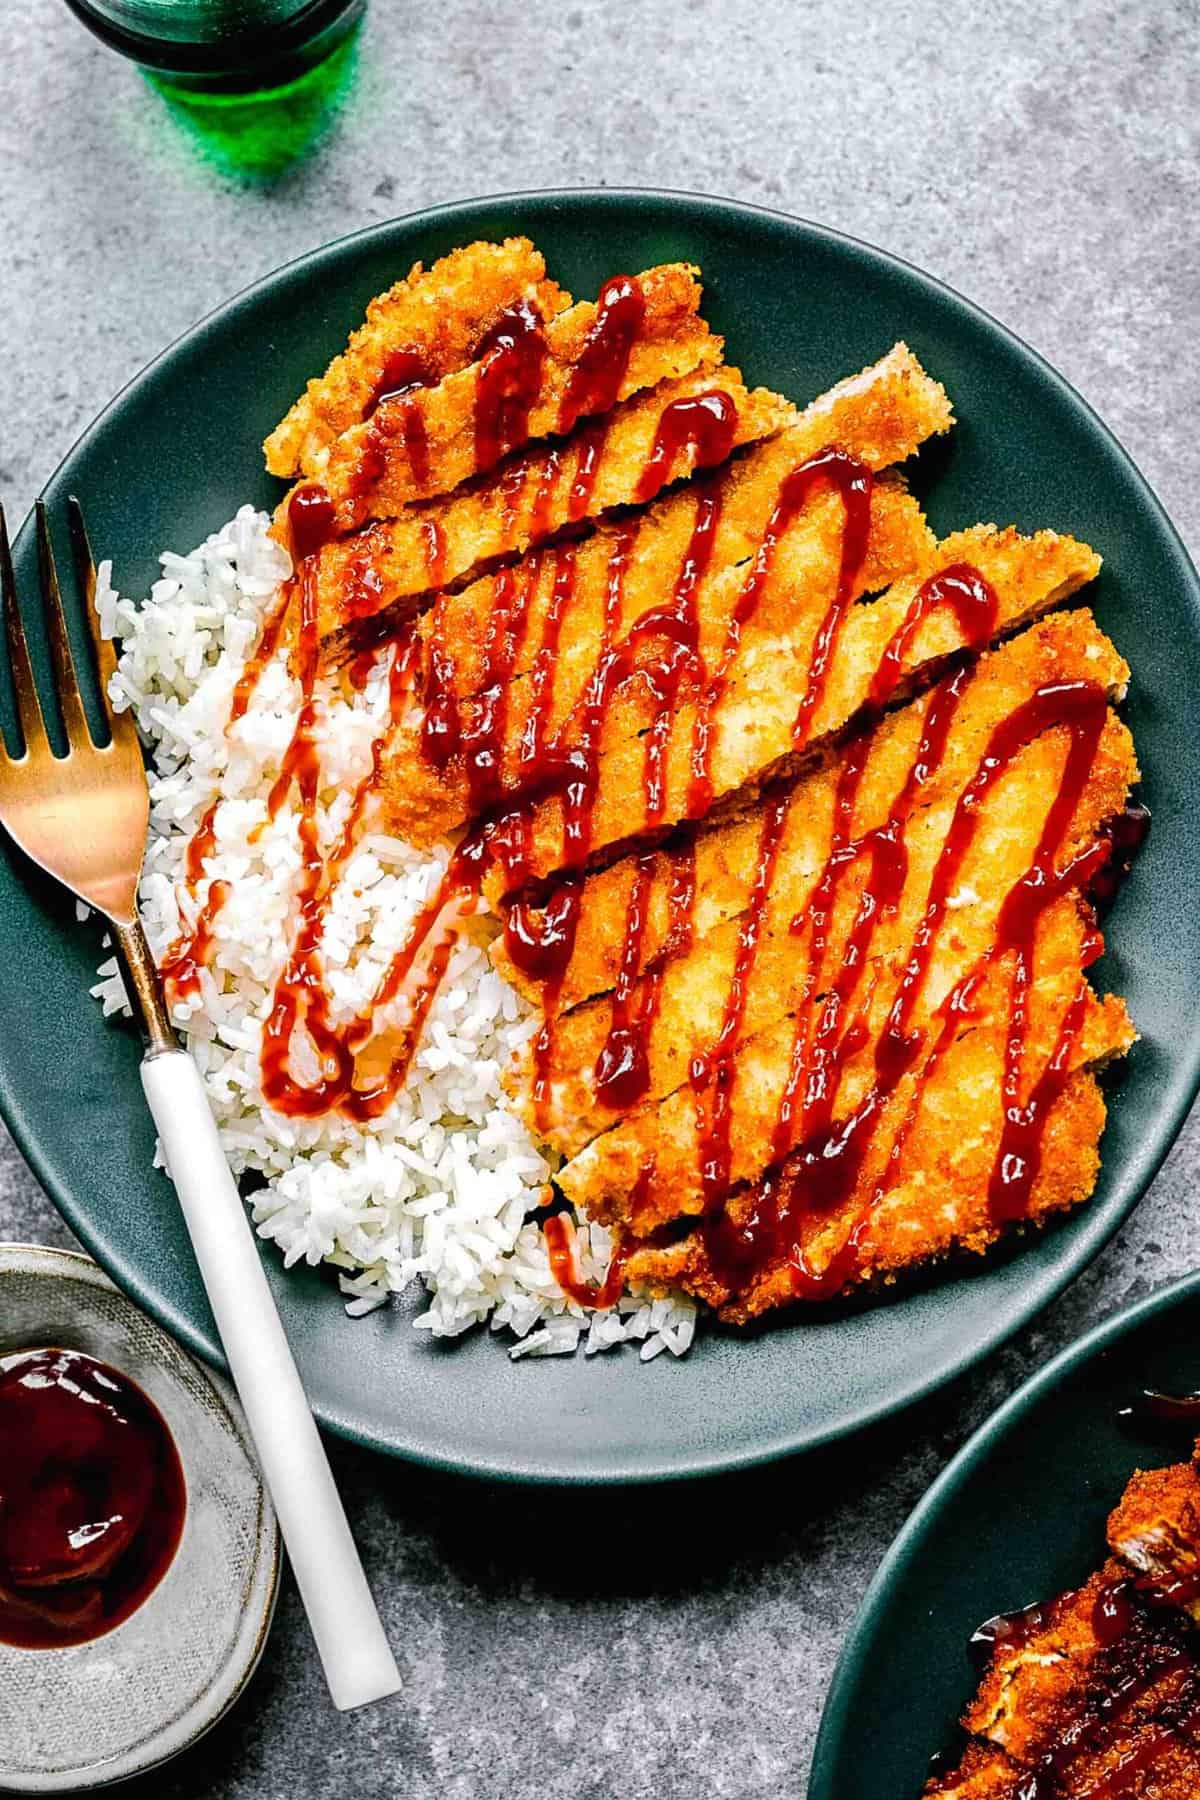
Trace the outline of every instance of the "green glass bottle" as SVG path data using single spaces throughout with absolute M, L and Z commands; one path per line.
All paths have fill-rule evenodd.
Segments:
M 212 95 L 253 95 L 284 88 L 323 64 L 344 44 L 361 20 L 367 0 L 66 0 L 74 14 L 109 47 L 123 53 L 173 91 Z

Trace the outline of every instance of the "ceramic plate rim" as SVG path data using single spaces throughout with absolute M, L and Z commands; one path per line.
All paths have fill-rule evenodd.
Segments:
M 395 1443 L 337 1406 L 314 1405 L 320 1423 L 349 1441 L 434 1470 L 480 1478 L 565 1486 L 615 1486 L 697 1478 L 755 1467 L 846 1438 L 888 1413 L 909 1407 L 957 1378 L 1010 1339 L 1057 1298 L 1095 1258 L 1137 1205 L 1169 1153 L 1200 1087 L 1200 1007 L 1191 1031 L 1172 1057 L 1172 1077 L 1157 1111 L 1156 1133 L 1126 1163 L 1126 1198 L 1106 1217 L 1087 1215 L 1072 1258 L 1045 1278 L 1035 1295 L 998 1326 L 964 1344 L 956 1354 L 886 1399 L 862 1400 L 822 1427 L 784 1426 L 740 1447 L 697 1450 L 641 1461 L 634 1456 L 607 1469 L 523 1466 L 501 1458 Z M 130 378 L 76 438 L 42 488 L 53 486 L 115 412 L 185 344 L 195 345 L 282 278 L 338 261 L 351 246 L 453 224 L 487 207 L 540 205 L 634 207 L 646 202 L 675 204 L 737 219 L 752 216 L 788 233 L 861 254 L 927 289 L 1031 363 L 1042 380 L 1083 415 L 1089 427 L 1122 465 L 1123 474 L 1151 515 L 1187 586 L 1200 640 L 1200 579 L 1178 530 L 1128 452 L 1083 396 L 1018 334 L 954 288 L 905 259 L 856 236 L 786 212 L 694 191 L 642 187 L 517 189 L 415 210 L 327 241 L 265 273 L 211 309 Z M 119 1287 L 194 1355 L 227 1373 L 218 1343 L 174 1306 L 143 1285 L 144 1279 L 76 1209 L 68 1186 L 52 1178 L 39 1153 L 39 1127 L 16 1104 L 0 1061 L 0 1114 L 37 1179 L 87 1250 Z M 22 543 L 32 524 L 28 515 L 15 542 Z

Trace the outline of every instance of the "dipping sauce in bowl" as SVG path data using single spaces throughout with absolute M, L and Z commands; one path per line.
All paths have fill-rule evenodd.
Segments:
M 137 1610 L 163 1577 L 179 1544 L 186 1507 L 185 1481 L 175 1442 L 159 1410 L 133 1381 L 111 1366 L 78 1351 L 40 1347 L 0 1356 L 0 1640 L 25 1648 L 44 1649 L 83 1643 L 114 1628 Z

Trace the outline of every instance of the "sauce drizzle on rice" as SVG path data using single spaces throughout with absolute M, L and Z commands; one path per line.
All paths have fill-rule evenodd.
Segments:
M 285 600 L 299 599 L 297 649 L 302 707 L 269 801 L 274 816 L 294 781 L 299 784 L 302 866 L 297 925 L 287 967 L 277 985 L 261 1057 L 264 1100 L 278 1113 L 313 1118 L 335 1108 L 361 1122 L 380 1116 L 400 1089 L 462 924 L 476 909 L 485 868 L 498 863 L 515 898 L 506 916 L 506 946 L 515 964 L 542 985 L 544 1019 L 534 1046 L 536 1105 L 545 1108 L 561 984 L 573 953 L 605 722 L 615 693 L 636 673 L 653 699 L 645 745 L 640 820 L 651 829 L 662 816 L 664 760 L 681 695 L 697 696 L 688 814 L 700 817 L 712 802 L 711 727 L 745 630 L 760 603 L 779 541 L 816 493 L 830 487 L 842 500 L 844 523 L 837 586 L 815 640 L 793 737 L 804 744 L 867 551 L 871 471 L 836 446 L 808 459 L 785 477 L 711 672 L 700 657 L 697 599 L 720 521 L 719 490 L 698 485 L 692 531 L 670 601 L 619 633 L 623 572 L 639 531 L 636 519 L 613 536 L 602 643 L 580 705 L 556 734 L 548 726 L 555 657 L 574 594 L 575 546 L 566 542 L 496 574 L 479 699 L 464 721 L 435 625 L 428 654 L 422 745 L 438 767 L 461 761 L 476 819 L 389 965 L 372 1001 L 349 1025 L 333 1025 L 320 956 L 324 911 L 379 779 L 388 738 L 412 699 L 416 637 L 410 633 L 391 649 L 390 710 L 336 850 L 326 859 L 316 843 L 315 811 L 320 775 L 314 744 L 317 633 L 313 560 L 334 528 L 332 507 L 315 483 L 294 494 L 290 519 L 298 563 Z M 921 788 L 939 764 L 968 669 L 935 694 L 917 756 L 888 826 L 855 846 L 848 837 L 867 737 L 856 738 L 842 760 L 832 852 L 800 931 L 809 935 L 807 995 L 822 991 L 825 939 L 813 920 L 829 919 L 843 873 L 857 855 L 871 858 L 870 901 L 815 1025 L 802 1008 L 774 1142 L 778 1168 L 762 1181 L 751 1215 L 736 1226 L 722 1210 L 729 1185 L 729 1120 L 747 988 L 787 813 L 787 790 L 767 802 L 754 893 L 742 924 L 722 1025 L 712 1049 L 694 1058 L 690 1078 L 703 1119 L 700 1155 L 709 1261 L 731 1287 L 743 1288 L 780 1255 L 791 1256 L 797 1292 L 836 1291 L 849 1276 L 862 1219 L 819 1277 L 799 1249 L 798 1185 L 803 1170 L 804 1213 L 830 1211 L 849 1191 L 886 1101 L 919 1053 L 905 1026 L 938 922 L 923 924 L 891 1023 L 878 1047 L 878 1081 L 854 1117 L 834 1133 L 830 1112 L 839 1074 L 866 1030 L 852 1008 L 876 921 L 896 904 L 904 876 L 903 824 Z M 650 1084 L 646 1050 L 667 962 L 691 943 L 696 885 L 694 851 L 689 843 L 673 854 L 668 939 L 650 970 L 639 966 L 654 855 L 638 858 L 629 899 L 610 1030 L 595 1069 L 597 1097 L 617 1110 L 635 1105 Z M 1024 1108 L 1018 1106 L 1024 1024 L 1020 1006 L 1038 908 L 1030 898 L 1006 910 L 1017 1009 L 1005 1076 L 1007 1119 L 992 1192 L 997 1215 L 1019 1216 L 1039 1163 L 1041 1127 L 1065 1078 L 1083 1001 L 1065 1017 L 1056 1052 Z M 916 630 L 935 607 L 953 610 L 968 647 L 981 648 L 995 627 L 997 598 L 977 569 L 954 563 L 926 580 L 882 655 L 869 689 L 875 711 L 895 695 Z M 644 471 L 651 492 L 686 440 L 701 463 L 727 454 L 732 412 L 714 392 L 666 409 Z M 508 693 L 533 591 L 550 557 L 552 590 L 530 676 L 531 703 L 518 750 L 516 781 L 505 770 Z M 540 913 L 524 901 L 532 810 L 550 792 L 563 797 L 563 874 Z M 512 320 L 496 326 L 495 420 L 486 430 L 505 435 L 536 356 Z M 1052 860 L 1091 762 L 1074 756 L 1037 865 L 1021 892 L 1041 903 L 1063 889 Z M 225 892 L 214 882 L 190 944 L 170 961 L 177 991 L 189 991 Z M 969 1007 L 979 970 L 944 1005 L 945 1041 Z M 303 1081 L 294 1072 L 295 1033 L 305 1032 L 319 1073 Z M 942 854 L 955 869 L 974 820 L 969 808 Z M 243 712 L 262 667 L 263 645 L 240 683 L 234 710 Z M 402 995 L 408 1000 L 402 1024 L 378 1034 L 375 1021 Z M 1086 705 L 1089 753 L 1105 711 L 1100 690 Z M 198 872 L 211 819 L 188 852 L 188 875 Z M 944 1046 L 940 1038 L 927 1054 L 917 1089 L 933 1075 Z M 284 603 L 263 629 L 264 647 L 279 641 Z M 1051 716 L 1044 708 L 1027 722 L 1034 732 Z M 993 771 L 1004 759 L 999 750 L 980 766 Z

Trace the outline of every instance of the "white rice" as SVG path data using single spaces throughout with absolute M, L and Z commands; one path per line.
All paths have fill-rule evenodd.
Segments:
M 263 1103 L 257 1052 L 276 980 L 286 961 L 300 861 L 297 810 L 286 804 L 268 824 L 266 798 L 296 722 L 300 694 L 283 651 L 268 664 L 245 716 L 226 734 L 232 691 L 289 567 L 286 555 L 267 535 L 267 516 L 248 508 L 188 556 L 162 553 L 163 576 L 140 606 L 113 591 L 109 564 L 101 566 L 98 593 L 102 630 L 122 643 L 112 699 L 133 710 L 151 756 L 150 834 L 141 887 L 141 917 L 159 960 L 196 916 L 183 865 L 187 843 L 217 796 L 216 853 L 205 862 L 206 878 L 233 884 L 218 916 L 199 998 L 176 1004 L 175 1017 L 200 1068 L 233 1171 L 266 1179 L 249 1201 L 259 1234 L 277 1244 L 286 1265 L 332 1263 L 351 1314 L 367 1313 L 420 1280 L 429 1298 L 415 1326 L 447 1338 L 485 1321 L 514 1335 L 511 1356 L 549 1356 L 637 1342 L 643 1360 L 688 1349 L 695 1327 L 695 1306 L 682 1295 L 660 1300 L 629 1291 L 610 1312 L 587 1312 L 563 1295 L 551 1272 L 543 1231 L 531 1218 L 554 1166 L 503 1100 L 500 1071 L 537 1027 L 530 1010 L 490 964 L 485 945 L 495 922 L 475 919 L 458 944 L 428 1019 L 407 1083 L 384 1114 L 365 1129 L 336 1112 L 309 1121 L 279 1115 Z M 349 1021 L 367 1003 L 412 917 L 436 886 L 449 849 L 434 857 L 370 828 L 369 819 L 328 908 L 322 951 L 335 1022 Z M 319 681 L 320 844 L 328 850 L 338 837 L 388 707 L 386 663 L 348 702 L 337 685 Z M 578 1222 L 579 1265 L 585 1278 L 603 1278 L 611 1240 L 601 1225 Z M 115 961 L 107 962 L 94 992 L 107 1014 L 127 1009 Z

